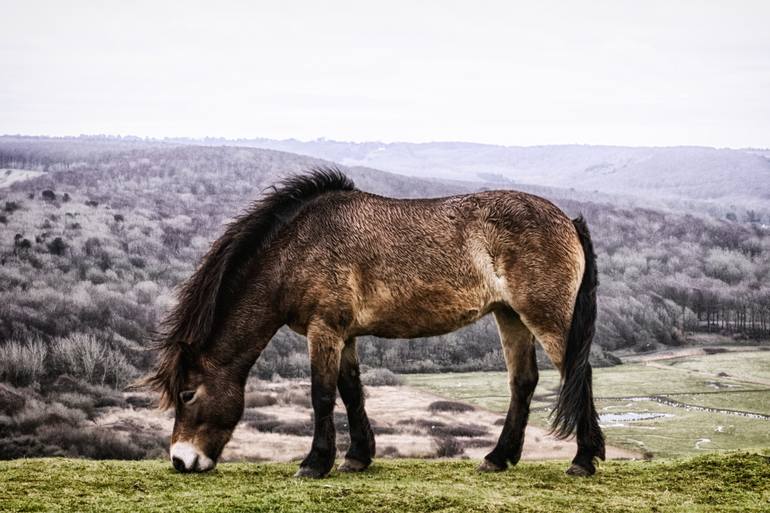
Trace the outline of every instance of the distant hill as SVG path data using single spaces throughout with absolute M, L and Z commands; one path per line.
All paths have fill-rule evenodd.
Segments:
M 320 139 L 312 141 L 257 139 L 245 140 L 206 139 L 202 140 L 177 139 L 173 141 L 190 144 L 233 145 L 279 150 L 331 160 L 350 166 L 367 166 L 412 176 L 486 182 L 496 177 L 518 183 L 659 198 L 679 198 L 699 200 L 741 201 L 741 200 L 770 200 L 770 151 L 722 149 L 703 147 L 627 147 L 574 145 L 511 147 L 457 142 L 415 143 L 343 142 Z

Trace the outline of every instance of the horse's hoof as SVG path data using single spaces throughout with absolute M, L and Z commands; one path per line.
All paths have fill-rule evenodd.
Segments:
M 339 465 L 337 470 L 340 472 L 359 472 L 363 471 L 367 469 L 369 465 L 363 463 L 353 459 L 346 458 L 343 463 Z
M 300 467 L 298 471 L 294 475 L 295 478 L 300 478 L 319 479 L 324 477 L 329 473 L 323 473 L 315 469 L 308 467 Z
M 478 472 L 500 472 L 506 470 L 506 467 L 502 467 L 497 465 L 486 459 L 484 459 L 477 469 Z
M 568 475 L 579 477 L 589 477 L 595 473 L 595 469 L 588 469 L 577 464 L 574 463 L 564 472 Z

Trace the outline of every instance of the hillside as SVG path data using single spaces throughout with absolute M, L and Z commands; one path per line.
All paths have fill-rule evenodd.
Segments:
M 437 177 L 473 181 L 487 181 L 495 175 L 518 183 L 655 198 L 702 200 L 716 200 L 735 203 L 749 201 L 758 207 L 770 198 L 770 161 L 766 152 L 698 147 L 628 147 L 573 145 L 511 147 L 457 142 L 415 143 L 386 143 L 374 142 L 354 143 L 325 140 L 308 141 L 259 139 L 230 141 L 219 139 L 205 139 L 203 144 L 227 144 L 280 150 L 332 160 L 347 165 L 362 165 L 418 177 Z M 195 143 L 197 141 L 181 139 L 177 142 Z
M 0 380 L 14 388 L 0 394 L 5 422 L 0 424 L 0 457 L 87 454 L 139 458 L 153 453 L 158 440 L 139 438 L 126 445 L 114 444 L 110 435 L 87 423 L 105 406 L 127 406 L 132 399 L 115 392 L 147 369 L 153 356 L 146 351 L 148 337 L 174 300 L 174 289 L 191 274 L 197 262 L 228 221 L 281 177 L 329 162 L 277 151 L 248 148 L 180 146 L 134 141 L 72 140 L 29 138 L 0 138 L 0 160 L 11 169 L 44 173 L 0 190 Z M 637 352 L 687 344 L 701 334 L 717 337 L 715 343 L 763 344 L 770 334 L 770 233 L 756 223 L 585 201 L 549 195 L 556 189 L 542 190 L 572 216 L 583 213 L 591 226 L 600 266 L 600 314 L 592 362 L 604 366 L 618 361 L 611 352 Z M 363 364 L 403 372 L 504 370 L 495 324 L 488 318 L 452 334 L 397 343 L 365 337 L 359 345 Z M 346 170 L 361 189 L 397 197 L 437 196 L 508 184 L 475 184 L 418 179 L 355 166 Z M 254 368 L 259 378 L 306 376 L 309 370 L 304 339 L 284 329 L 275 337 Z
M 0 508 L 4 511 L 95 511 L 106 512 L 183 511 L 187 513 L 218 511 L 301 512 L 350 512 L 439 511 L 463 513 L 498 511 L 537 512 L 587 511 L 602 512 L 668 512 L 707 513 L 729 511 L 748 513 L 767 511 L 770 506 L 770 459 L 757 454 L 735 453 L 668 462 L 615 462 L 602 464 L 597 475 L 589 479 L 577 479 L 563 474 L 566 462 L 546 463 L 520 463 L 515 469 L 495 474 L 475 473 L 475 462 L 395 460 L 378 460 L 369 472 L 358 474 L 334 474 L 325 480 L 296 480 L 291 477 L 296 465 L 288 464 L 223 464 L 211 473 L 194 475 L 174 473 L 167 461 L 122 462 L 102 462 L 65 459 L 22 460 L 0 463 Z

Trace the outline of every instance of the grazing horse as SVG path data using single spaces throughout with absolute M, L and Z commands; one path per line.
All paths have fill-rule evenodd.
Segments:
M 367 335 L 389 338 L 423 337 L 448 333 L 492 313 L 496 319 L 509 376 L 511 401 L 498 443 L 478 468 L 482 471 L 499 471 L 520 460 L 531 398 L 538 380 L 535 339 L 562 375 L 562 385 L 554 413 L 553 432 L 562 439 L 576 432 L 578 451 L 567 473 L 586 476 L 595 473 L 594 458 L 604 459 L 604 441 L 593 402 L 591 370 L 588 358 L 595 325 L 597 272 L 591 240 L 584 219 L 571 220 L 553 204 L 540 197 L 513 191 L 491 191 L 433 199 L 392 199 L 356 190 L 352 181 L 336 169 L 315 169 L 311 173 L 286 179 L 227 227 L 181 290 L 178 303 L 166 319 L 159 341 L 159 357 L 156 369 L 145 381 L 161 393 L 162 406 L 176 408 L 170 453 L 174 468 L 180 471 L 204 471 L 212 469 L 244 411 L 244 387 L 250 370 L 276 331 L 284 325 L 307 337 L 311 367 L 311 387 L 314 427 L 312 447 L 296 475 L 302 477 L 324 477 L 331 471 L 336 453 L 333 411 L 338 390 L 347 411 L 351 442 L 339 471 L 362 471 L 370 465 L 375 454 L 375 438 L 365 411 L 355 337 Z

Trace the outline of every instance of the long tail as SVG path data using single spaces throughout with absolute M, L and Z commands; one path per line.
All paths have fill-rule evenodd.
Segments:
M 581 215 L 573 221 L 583 249 L 585 260 L 584 274 L 577 296 L 568 337 L 563 370 L 563 382 L 553 415 L 552 433 L 559 438 L 566 438 L 577 431 L 578 442 L 587 445 L 595 450 L 595 454 L 604 460 L 604 439 L 598 424 L 598 416 L 593 402 L 592 385 L 592 369 L 589 362 L 590 348 L 594 336 L 597 313 L 596 290 L 598 283 L 596 260 L 588 227 Z

